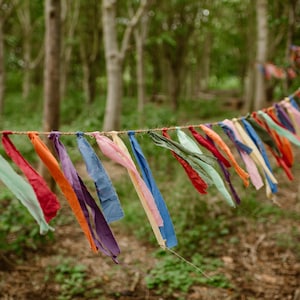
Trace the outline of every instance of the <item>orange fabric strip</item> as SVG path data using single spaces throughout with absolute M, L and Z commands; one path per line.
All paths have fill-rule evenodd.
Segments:
M 84 216 L 78 200 L 76 195 L 70 184 L 63 174 L 57 161 L 45 144 L 41 140 L 36 132 L 28 132 L 28 136 L 30 140 L 33 145 L 36 152 L 45 165 L 65 196 L 76 218 L 88 240 L 90 244 L 91 248 L 94 252 L 97 252 L 97 248 L 95 244 L 90 231 L 86 220 Z
M 240 167 L 229 148 L 225 143 L 220 136 L 211 129 L 204 125 L 199 125 L 199 126 L 204 132 L 208 136 L 226 153 L 234 168 L 239 176 L 243 181 L 244 184 L 247 188 L 249 185 L 249 174 Z

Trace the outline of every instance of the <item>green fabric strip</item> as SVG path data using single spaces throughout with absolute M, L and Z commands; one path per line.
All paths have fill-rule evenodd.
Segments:
M 223 180 L 219 174 L 215 169 L 215 168 L 205 162 L 201 160 L 198 160 L 198 164 L 203 168 L 210 178 L 218 190 L 223 196 L 227 202 L 230 206 L 235 207 L 235 204 L 230 194 L 226 188 Z M 202 155 L 202 152 L 196 143 L 186 134 L 181 130 L 177 127 L 177 135 L 180 143 L 189 151 L 194 153 L 198 155 Z
M 54 229 L 48 225 L 43 214 L 42 210 L 31 185 L 26 182 L 20 175 L 18 175 L 5 159 L 0 155 L 0 180 L 3 182 L 28 210 L 29 212 L 39 225 L 40 227 L 40 233 L 43 234 L 47 233 L 49 230 L 53 231 Z
M 264 118 L 267 122 L 270 127 L 275 130 L 278 134 L 283 136 L 285 137 L 296 146 L 300 146 L 300 141 L 294 134 L 287 130 L 283 128 L 278 125 L 271 119 L 269 115 L 268 115 L 262 111 L 258 111 L 258 114 Z

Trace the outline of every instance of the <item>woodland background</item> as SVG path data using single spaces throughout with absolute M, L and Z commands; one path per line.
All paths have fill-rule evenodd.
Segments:
M 0 127 L 7 130 L 66 131 L 124 130 L 199 123 L 233 117 L 270 105 L 295 91 L 299 86 L 299 71 L 290 59 L 290 45 L 300 45 L 300 4 L 298 0 L 281 1 L 269 0 L 225 0 L 215 1 L 173 0 L 166 1 L 64 0 L 0 0 Z M 56 232 L 45 237 L 39 236 L 37 226 L 25 210 L 5 187 L 0 188 L 0 299 L 61 299 L 300 299 L 299 196 L 299 158 L 294 167 L 295 180 L 291 183 L 277 167 L 273 170 L 280 181 L 277 206 L 265 198 L 264 191 L 244 190 L 237 177 L 235 183 L 243 202 L 234 212 L 223 203 L 213 188 L 207 196 L 199 196 L 171 155 L 154 146 L 146 135 L 141 135 L 139 139 L 170 210 L 179 241 L 176 251 L 210 275 L 210 280 L 176 257 L 157 248 L 134 191 L 124 171 L 102 157 L 115 185 L 126 213 L 125 219 L 112 227 L 120 243 L 125 266 L 115 266 L 103 256 L 93 257 L 66 204 L 54 223 Z M 283 68 L 294 66 L 298 75 L 293 80 L 272 78 L 267 80 L 259 67 L 266 62 L 271 62 Z M 13 140 L 27 159 L 33 163 L 49 181 L 48 174 L 38 160 L 28 140 L 23 136 L 14 136 Z M 86 175 L 73 137 L 65 136 L 63 140 L 84 179 L 93 187 Z

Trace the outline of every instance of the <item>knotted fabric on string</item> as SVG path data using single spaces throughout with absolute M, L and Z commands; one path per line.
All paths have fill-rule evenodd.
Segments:
M 28 136 L 30 140 L 33 145 L 36 152 L 39 156 L 60 188 L 62 192 L 65 196 L 72 210 L 86 237 L 90 244 L 91 248 L 94 252 L 97 252 L 97 248 L 94 241 L 87 222 L 85 218 L 82 210 L 76 195 L 70 184 L 62 172 L 57 161 L 45 144 L 41 140 L 36 132 L 28 132 Z
M 160 233 L 159 227 L 163 226 L 163 221 L 158 210 L 154 199 L 151 193 L 142 179 L 135 166 L 129 154 L 117 144 L 107 137 L 99 134 L 98 132 L 94 132 L 93 134 L 100 149 L 104 155 L 126 168 L 137 193 L 142 205 L 150 224 L 158 243 L 162 248 L 166 248 L 165 241 Z
M 6 153 L 13 161 L 22 171 L 31 185 L 34 191 L 39 202 L 45 217 L 46 221 L 48 222 L 56 216 L 58 210 L 59 210 L 60 206 L 59 202 L 55 194 L 50 190 L 42 176 L 41 177 L 38 173 L 21 154 L 16 148 L 8 136 L 9 133 L 3 133 L 2 138 L 2 144 Z
M 281 136 L 273 127 L 273 129 L 276 134 L 282 145 L 280 149 L 283 149 L 280 151 L 284 151 L 285 155 L 285 156 L 288 160 L 287 165 L 290 167 L 292 167 L 294 160 L 294 155 L 292 149 L 291 143 L 289 139 L 283 136 Z M 277 117 L 273 109 L 269 108 L 262 111 L 267 114 L 273 121 L 276 124 L 282 128 L 285 129 L 285 127 L 279 122 Z M 268 124 L 268 122 L 265 123 Z
M 62 169 L 65 176 L 68 180 L 72 187 L 78 199 L 84 215 L 87 222 L 95 243 L 99 250 L 106 255 L 111 257 L 114 262 L 118 263 L 116 258 L 120 254 L 120 250 L 116 241 L 102 213 L 84 184 L 82 180 L 78 174 L 64 146 L 59 138 L 60 134 L 59 132 L 51 132 L 49 138 L 53 143 L 55 149 L 61 163 Z M 90 221 L 90 218 L 92 218 L 94 222 L 95 231 Z M 91 211 L 91 216 L 87 207 L 87 206 L 88 205 Z
M 293 163 L 293 154 L 289 140 L 284 137 L 280 136 L 275 130 L 270 128 L 267 123 L 264 119 L 260 119 L 257 113 L 258 112 L 254 112 L 250 115 L 256 123 L 260 126 L 265 129 L 266 129 L 269 134 L 269 135 L 273 140 L 280 153 L 280 154 L 275 153 L 274 149 L 273 151 L 273 155 L 277 158 L 277 163 L 285 168 L 284 166 L 286 166 L 286 168 L 291 168 Z
M 252 149 L 243 143 L 242 144 L 241 138 L 238 132 L 235 128 L 232 121 L 226 119 L 219 123 L 219 124 L 224 131 L 236 146 L 239 153 L 241 157 L 244 162 L 251 181 L 254 186 L 257 190 L 261 188 L 263 186 L 263 182 L 256 165 L 252 158 L 250 156 L 251 151 L 252 153 Z
M 49 230 L 53 231 L 54 230 L 46 221 L 42 210 L 34 192 L 30 184 L 27 183 L 21 176 L 17 174 L 5 159 L 0 155 L 0 179 L 11 191 L 20 201 L 28 210 L 29 212 L 39 225 L 40 229 L 40 234 L 46 234 Z
M 184 169 L 187 175 L 191 182 L 198 192 L 202 194 L 206 194 L 207 192 L 208 185 L 212 183 L 210 179 L 200 170 L 195 167 L 192 162 L 189 161 L 187 157 L 183 155 L 183 153 L 171 144 L 161 143 L 166 141 L 161 141 L 161 137 L 153 132 L 150 132 L 148 133 L 156 145 L 169 149 L 175 158 L 180 164 Z M 167 132 L 167 131 L 166 127 L 162 132 L 164 137 L 168 140 L 170 141 L 170 137 Z
M 135 131 L 128 131 L 129 140 L 131 145 L 132 151 L 139 166 L 144 180 L 147 185 L 153 196 L 159 211 L 163 220 L 163 226 L 159 227 L 163 238 L 166 240 L 166 246 L 169 248 L 175 247 L 177 244 L 177 240 L 173 224 L 163 197 L 160 192 L 154 179 L 150 168 L 148 163 L 138 142 L 135 137 Z
M 243 123 L 245 131 L 246 131 L 248 135 L 252 140 L 255 144 L 257 148 L 261 154 L 263 159 L 264 159 L 266 165 L 270 171 L 271 172 L 273 172 L 272 169 L 270 162 L 267 155 L 266 150 L 260 138 L 252 127 L 249 122 L 247 122 L 243 117 L 241 120 L 242 124 Z M 270 186 L 273 183 L 271 179 L 270 179 L 268 175 L 267 178 L 270 183 Z M 277 190 L 277 185 L 275 189 L 273 187 L 272 192 L 278 191 Z
M 277 185 L 276 187 L 277 182 L 276 178 L 274 176 L 267 166 L 261 154 L 257 148 L 255 144 L 245 131 L 244 129 L 239 123 L 237 119 L 233 119 L 233 122 L 235 127 L 239 133 L 244 143 L 248 145 L 253 150 L 250 154 L 250 155 L 253 159 L 257 165 L 259 167 L 260 167 L 265 177 L 266 187 L 266 193 L 267 197 L 272 197 L 272 193 L 275 193 L 277 190 Z
M 95 185 L 98 197 L 106 220 L 110 223 L 114 221 L 120 220 L 124 215 L 118 196 L 107 173 L 100 160 L 96 154 L 94 150 L 88 142 L 84 137 L 82 132 L 77 132 L 77 142 L 78 148 L 85 162 L 87 171 L 89 175 L 93 180 Z
M 285 137 L 296 146 L 300 146 L 300 138 L 298 137 L 294 134 L 273 121 L 269 115 L 262 111 L 258 111 L 258 114 L 264 118 L 270 127 L 277 131 L 278 134 L 283 136 Z
M 298 136 L 300 135 L 300 111 L 296 108 L 288 101 L 283 101 L 282 104 L 282 106 L 286 108 L 294 124 L 294 127 Z
M 229 168 L 231 165 L 227 160 L 219 151 L 216 147 L 213 141 L 208 137 L 205 138 L 198 133 L 192 126 L 189 126 L 189 129 L 194 137 L 200 145 L 202 145 L 206 148 L 215 156 L 220 167 L 225 177 L 225 179 L 228 184 L 232 194 L 237 204 L 240 204 L 241 201 L 231 181 L 231 175 L 227 168 Z M 226 165 L 224 160 L 225 159 L 228 163 Z M 222 156 L 224 159 L 221 159 Z
M 199 160 L 199 163 L 202 167 L 207 173 L 210 177 L 215 186 L 230 206 L 235 207 L 235 204 L 232 199 L 224 184 L 223 180 L 219 174 L 212 166 L 208 164 L 203 161 Z M 177 135 L 180 142 L 184 147 L 194 153 L 202 155 L 203 154 L 202 152 L 195 142 L 187 135 L 181 130 L 177 127 Z
M 278 119 L 285 128 L 293 133 L 296 133 L 295 129 L 290 119 L 285 111 L 280 105 L 276 103 L 274 106 L 276 111 L 277 117 Z
M 227 155 L 233 166 L 239 176 L 243 181 L 244 185 L 247 187 L 249 186 L 249 182 L 248 177 L 249 179 L 249 174 L 244 171 L 239 165 L 235 159 L 229 148 L 225 143 L 220 136 L 207 126 L 202 124 L 198 126 L 205 132 L 205 134 L 213 140 Z
M 206 139 L 191 126 L 189 126 L 189 129 L 193 136 L 199 144 L 206 148 L 207 149 L 219 160 L 223 163 L 226 168 L 229 168 L 231 165 L 229 161 L 221 154 L 217 148 L 212 146 Z

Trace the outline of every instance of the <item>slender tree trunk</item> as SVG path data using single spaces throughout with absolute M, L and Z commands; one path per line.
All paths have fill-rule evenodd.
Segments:
M 46 30 L 45 35 L 45 50 L 44 73 L 44 100 L 43 123 L 43 127 L 44 131 L 59 130 L 60 98 L 60 48 L 60 37 L 61 39 L 60 30 L 60 0 L 46 0 L 45 7 L 45 26 Z M 43 166 L 41 171 L 46 180 L 49 181 L 49 174 Z M 50 148 L 51 143 L 47 138 L 46 143 Z
M 4 109 L 4 104 L 5 86 L 5 75 L 4 56 L 4 42 L 3 21 L 0 16 L 0 127 L 2 127 L 2 120 Z
M 255 81 L 254 74 L 255 76 L 256 67 L 254 62 L 255 60 L 255 34 L 256 30 L 255 23 L 255 13 L 254 9 L 251 5 L 248 10 L 247 20 L 247 50 L 248 48 L 247 55 L 247 64 L 244 78 L 243 99 L 244 104 L 243 108 L 246 112 L 253 111 L 254 107 L 254 101 Z
M 32 49 L 31 38 L 30 40 L 32 30 L 31 25 L 31 18 L 30 5 L 29 0 L 24 0 L 23 4 L 22 11 L 19 12 L 19 17 L 23 31 L 23 58 L 24 62 L 22 92 L 22 97 L 23 99 L 27 99 L 29 95 L 31 87 L 31 71 L 30 67 L 31 61 L 31 55 Z
M 105 52 L 106 66 L 107 78 L 108 82 L 107 91 L 107 101 L 105 113 L 103 129 L 106 131 L 120 128 L 121 100 L 123 95 L 122 76 L 122 65 L 123 63 L 120 57 L 117 41 L 117 33 L 115 24 L 116 14 L 116 0 L 103 0 L 102 4 L 103 18 L 103 33 Z
M 65 44 L 61 43 L 62 45 L 61 54 L 62 58 L 61 61 L 60 90 L 60 98 L 62 99 L 65 97 L 66 93 L 68 78 L 70 62 L 72 57 L 73 49 L 73 43 L 69 43 L 74 39 L 75 33 L 75 29 L 78 22 L 80 4 L 79 0 L 73 2 L 74 4 L 72 7 L 71 1 L 64 0 L 62 7 L 62 14 L 61 12 L 62 18 L 61 31 L 63 35 L 62 41 L 65 41 Z
M 82 64 L 83 76 L 83 89 L 84 91 L 86 104 L 90 105 L 91 104 L 93 103 L 95 96 L 96 89 L 95 82 L 95 76 L 94 72 L 95 58 L 88 57 L 88 53 L 87 53 L 85 45 L 81 45 L 80 48 L 81 60 Z
M 147 5 L 147 0 L 141 1 L 138 9 L 127 25 L 123 37 L 120 49 L 118 48 L 116 24 L 116 7 L 117 3 L 116 0 L 102 0 L 102 14 L 104 47 L 105 51 L 106 67 L 108 84 L 107 89 L 107 95 L 106 106 L 103 129 L 106 131 L 111 130 L 117 130 L 120 128 L 121 120 L 121 105 L 123 94 L 123 80 L 122 76 L 123 70 L 123 65 L 126 53 L 132 33 L 143 14 Z
M 267 0 L 256 0 L 257 22 L 256 20 L 257 26 L 257 48 L 256 59 L 257 63 L 262 64 L 266 63 L 267 57 L 268 34 L 267 19 L 267 4 L 268 4 Z M 255 88 L 254 109 L 256 110 L 263 107 L 266 103 L 265 80 L 264 76 L 260 69 L 256 65 Z
M 138 102 L 138 107 L 139 125 L 143 127 L 144 121 L 144 108 L 146 103 L 145 76 L 144 49 L 148 26 L 148 17 L 146 15 L 142 17 L 139 29 L 137 27 L 134 31 L 134 33 L 136 48 L 136 58 L 137 56 L 136 65 L 137 86 Z

